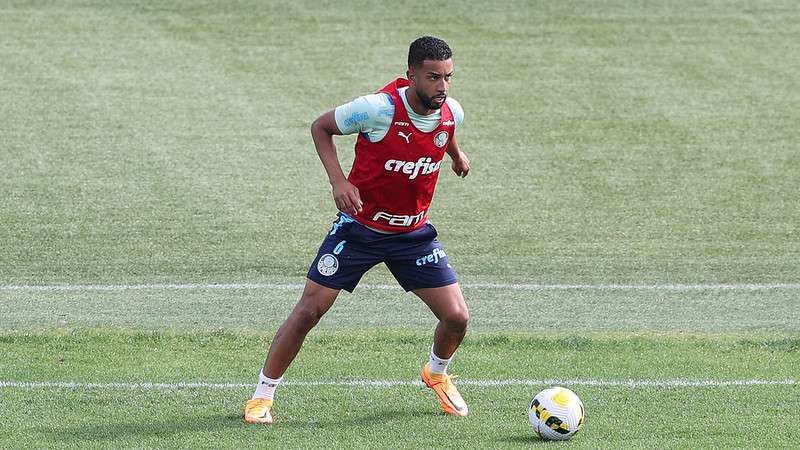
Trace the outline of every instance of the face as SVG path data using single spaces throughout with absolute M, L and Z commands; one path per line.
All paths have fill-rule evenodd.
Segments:
M 411 82 L 411 88 L 414 89 L 422 104 L 428 109 L 440 109 L 446 100 L 450 82 L 454 69 L 452 58 L 441 61 L 425 60 L 420 66 L 409 68 L 408 75 Z

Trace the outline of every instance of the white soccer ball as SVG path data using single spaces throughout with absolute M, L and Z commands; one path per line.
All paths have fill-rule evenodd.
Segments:
M 585 413 L 582 402 L 574 392 L 566 388 L 560 387 L 552 387 L 539 392 L 531 401 L 528 412 L 529 420 L 536 433 L 544 440 L 568 440 L 578 432 L 584 423 Z

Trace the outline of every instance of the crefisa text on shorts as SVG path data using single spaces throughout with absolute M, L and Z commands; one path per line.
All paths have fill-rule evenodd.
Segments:
M 421 257 L 416 260 L 416 265 L 421 266 L 425 265 L 429 263 L 438 264 L 439 260 L 447 257 L 447 256 L 443 249 L 435 248 L 432 253 Z

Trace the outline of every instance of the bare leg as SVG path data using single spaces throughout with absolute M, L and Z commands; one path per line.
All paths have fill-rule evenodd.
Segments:
M 340 290 L 325 287 L 311 280 L 307 280 L 302 296 L 293 310 L 278 330 L 272 341 L 262 372 L 265 376 L 275 379 L 280 378 L 285 372 L 298 353 L 308 332 L 314 327 L 333 304 Z
M 433 350 L 436 356 L 443 359 L 449 359 L 460 345 L 465 335 L 469 319 L 469 313 L 459 283 L 443 286 L 444 287 L 417 289 L 412 292 L 425 302 L 439 321 L 434 334 Z

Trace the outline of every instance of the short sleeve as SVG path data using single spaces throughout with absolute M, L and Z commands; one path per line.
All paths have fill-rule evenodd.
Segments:
M 394 112 L 394 106 L 386 94 L 379 93 L 359 97 L 352 101 L 335 108 L 335 118 L 337 126 L 343 134 L 348 134 L 363 133 L 371 135 L 377 132 L 381 132 L 385 134 L 391 122 Z
M 458 101 L 451 97 L 448 97 L 446 101 L 451 110 L 452 114 L 453 114 L 455 123 L 457 128 L 463 123 L 464 119 L 464 111 L 462 107 Z

